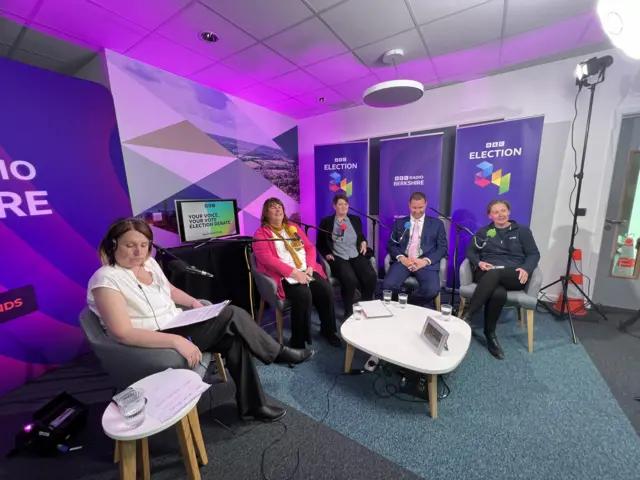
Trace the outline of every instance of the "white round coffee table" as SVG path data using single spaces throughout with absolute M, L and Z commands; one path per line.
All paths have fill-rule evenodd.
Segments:
M 142 477 L 146 480 L 150 478 L 150 472 L 148 446 L 148 437 L 176 425 L 179 444 L 189 479 L 199 480 L 201 478 L 196 457 L 196 451 L 202 465 L 207 465 L 208 459 L 199 422 L 198 412 L 196 406 L 201 396 L 197 396 L 168 421 L 162 422 L 152 417 L 147 410 L 144 422 L 138 427 L 131 429 L 125 425 L 117 405 L 112 401 L 107 407 L 102 418 L 102 424 L 105 434 L 116 441 L 115 455 L 114 462 L 120 462 L 120 480 L 136 480 L 136 449 Z M 145 396 L 149 402 L 158 384 L 158 379 L 162 377 L 162 382 L 182 382 L 191 378 L 201 380 L 198 374 L 190 370 L 184 369 L 176 369 L 151 375 L 131 385 L 132 388 L 142 388 L 145 392 Z
M 340 334 L 347 344 L 345 362 L 345 373 L 350 371 L 355 349 L 361 350 L 388 362 L 421 373 L 428 374 L 428 394 L 431 418 L 437 418 L 437 376 L 453 371 L 461 362 L 469 349 L 471 338 L 471 328 L 467 323 L 451 315 L 450 321 L 440 321 L 440 312 L 412 305 L 401 308 L 394 302 L 388 306 L 394 317 L 355 320 L 351 317 L 341 325 Z M 449 332 L 447 344 L 449 350 L 444 350 L 441 355 L 437 355 L 435 348 L 420 336 L 428 315 L 431 316 Z

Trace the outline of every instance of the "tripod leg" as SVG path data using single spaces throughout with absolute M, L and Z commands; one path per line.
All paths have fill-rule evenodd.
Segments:
M 577 285 L 573 278 L 570 278 L 570 281 L 578 290 L 588 302 L 588 303 L 592 305 L 598 314 L 603 317 L 604 320 L 608 321 L 608 319 L 604 313 L 603 313 L 599 307 L 583 290 L 579 285 Z
M 545 286 L 541 287 L 540 291 L 543 291 L 547 289 L 552 286 L 556 285 L 557 283 L 562 282 L 563 278 L 561 276 L 560 278 L 553 282 Z
M 573 323 L 572 315 L 571 311 L 568 307 L 568 305 L 567 304 L 567 309 L 568 319 L 570 327 L 572 338 L 573 343 L 577 345 L 578 341 Z

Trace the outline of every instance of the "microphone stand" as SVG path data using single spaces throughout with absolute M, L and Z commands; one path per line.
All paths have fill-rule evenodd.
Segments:
M 454 225 L 456 229 L 455 242 L 453 264 L 454 263 L 452 275 L 452 281 L 451 304 L 453 308 L 455 295 L 457 276 L 458 263 L 459 241 L 460 232 L 464 231 L 473 237 L 476 242 L 478 239 L 478 237 L 466 227 L 453 220 L 451 217 L 445 215 L 432 207 L 427 207 L 431 210 L 436 213 L 441 217 L 448 220 L 452 224 Z
M 178 261 L 186 264 L 191 268 L 195 270 L 200 270 L 195 267 L 189 264 L 165 248 L 155 243 L 152 243 L 152 246 L 159 252 L 164 255 L 167 255 Z
M 378 219 L 374 217 L 364 213 L 350 206 L 349 205 L 349 209 L 352 210 L 358 214 L 363 216 L 367 218 L 373 222 L 372 243 L 372 249 L 375 255 L 376 251 L 376 237 L 377 239 L 376 230 L 376 225 L 380 225 L 389 230 L 393 230 Z

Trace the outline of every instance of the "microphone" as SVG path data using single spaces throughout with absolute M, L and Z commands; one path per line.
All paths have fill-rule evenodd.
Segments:
M 345 223 L 341 223 L 343 224 L 340 224 L 340 228 L 341 232 L 340 233 L 340 237 L 344 237 L 346 229 L 347 229 L 347 225 Z
M 390 238 L 394 243 L 399 244 L 405 236 L 406 232 L 410 230 L 411 226 L 411 222 L 410 221 L 406 221 L 403 226 L 404 226 L 404 230 L 402 234 L 398 240 L 395 240 L 393 237 L 394 233 L 398 233 L 400 231 L 395 230 L 391 231 Z
M 299 241 L 302 245 L 303 243 L 303 242 L 300 236 L 297 232 L 297 228 L 294 226 L 289 226 L 288 229 L 288 233 L 295 238 L 295 240 Z
M 180 273 L 186 273 L 205 276 L 210 278 L 214 278 L 214 275 L 210 273 L 196 268 L 192 266 L 181 260 L 174 260 L 168 263 L 169 269 L 175 272 Z
M 405 230 L 409 230 L 411 227 L 411 223 L 412 222 L 409 221 L 405 222 L 404 226 Z

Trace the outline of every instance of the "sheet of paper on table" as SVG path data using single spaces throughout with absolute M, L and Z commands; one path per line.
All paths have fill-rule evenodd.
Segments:
M 174 374 L 175 370 L 169 369 L 154 377 L 154 384 L 146 389 L 150 391 L 146 395 L 148 402 L 146 408 L 149 415 L 161 422 L 166 422 L 175 416 L 196 398 L 206 391 L 211 386 L 194 376 L 176 378 Z
M 215 317 L 231 302 L 227 299 L 226 301 L 213 305 L 183 311 L 177 316 L 167 325 L 164 326 L 162 330 L 165 330 L 188 325 L 199 323 Z
M 375 300 L 371 301 L 358 302 L 358 304 L 363 308 L 363 312 L 366 318 L 374 318 L 391 317 L 394 315 L 381 300 Z

